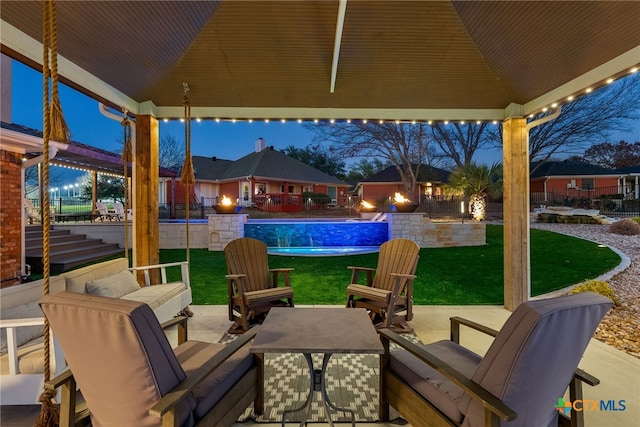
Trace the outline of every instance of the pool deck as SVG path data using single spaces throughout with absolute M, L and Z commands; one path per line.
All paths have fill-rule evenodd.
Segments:
M 584 399 L 614 401 L 625 400 L 627 408 L 623 411 L 585 411 L 585 425 L 591 427 L 640 427 L 640 359 L 631 356 L 615 348 L 592 339 L 579 366 L 601 380 L 601 384 L 595 387 L 584 386 Z M 426 343 L 449 338 L 449 316 L 459 316 L 467 318 L 494 328 L 499 329 L 511 313 L 500 306 L 414 306 L 415 319 L 410 322 L 421 341 Z M 217 306 L 191 306 L 195 316 L 189 320 L 189 339 L 211 342 L 218 342 L 230 325 L 227 315 L 227 306 Z M 37 419 L 39 405 L 18 407 L 2 406 L 0 416 L 0 424 L 4 427 L 32 427 Z M 479 354 L 484 354 L 491 341 L 482 334 L 471 332 L 462 335 L 462 343 Z M 238 427 L 248 426 L 275 427 L 281 424 L 260 424 L 247 422 L 234 425 Z M 362 423 L 357 425 L 384 427 L 398 426 L 397 423 Z M 313 424 L 320 426 L 329 424 Z M 321 308 L 330 306 L 317 306 Z

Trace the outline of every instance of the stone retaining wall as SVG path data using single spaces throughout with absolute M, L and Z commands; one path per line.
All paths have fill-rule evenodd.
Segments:
M 428 248 L 466 246 L 478 246 L 486 244 L 485 223 L 470 222 L 466 223 L 435 223 L 421 213 L 387 213 L 386 217 L 389 224 L 389 239 L 396 238 L 407 238 L 413 240 L 421 247 Z M 248 219 L 248 214 L 237 214 L 231 215 L 216 214 L 208 216 L 208 224 L 195 223 L 189 224 L 190 248 L 206 248 L 210 251 L 222 251 L 228 242 L 239 237 L 244 237 L 244 225 Z M 101 239 L 107 243 L 116 243 L 124 248 L 124 228 L 122 223 L 112 222 L 110 223 L 56 224 L 55 229 L 68 229 L 75 234 L 85 234 L 90 237 Z M 160 249 L 175 249 L 186 248 L 186 225 L 182 223 L 160 223 Z M 130 239 L 132 234 L 130 229 L 129 235 Z
M 389 223 L 389 238 L 406 238 L 415 241 L 419 246 L 424 248 L 447 247 L 470 246 L 480 246 L 486 244 L 486 230 L 485 223 L 472 222 L 462 223 L 437 223 L 433 222 L 427 217 L 420 213 L 395 213 L 386 215 Z

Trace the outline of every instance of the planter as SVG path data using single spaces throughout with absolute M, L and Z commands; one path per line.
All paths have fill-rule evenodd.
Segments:
M 403 203 L 401 204 L 393 204 L 392 203 L 391 208 L 393 212 L 402 213 L 411 213 L 415 211 L 418 207 L 419 205 L 415 203 Z
M 213 206 L 214 209 L 217 214 L 236 214 L 240 212 L 242 208 L 242 206 L 232 205 L 222 205 L 218 204 Z

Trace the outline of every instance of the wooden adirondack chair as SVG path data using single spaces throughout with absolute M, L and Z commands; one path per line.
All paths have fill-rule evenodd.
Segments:
M 413 301 L 413 280 L 419 257 L 419 246 L 413 241 L 406 239 L 392 239 L 380 245 L 377 269 L 348 266 L 352 271 L 351 281 L 347 289 L 348 298 L 346 307 L 363 307 L 369 310 L 372 321 L 379 327 L 391 328 L 407 332 L 412 329 L 406 322 L 413 318 L 412 305 Z M 357 283 L 360 271 L 366 273 L 366 285 Z
M 290 284 L 289 272 L 293 270 L 292 268 L 269 269 L 266 243 L 250 238 L 239 238 L 228 243 L 224 250 L 228 271 L 226 277 L 228 281 L 229 303 L 229 319 L 235 321 L 228 333 L 243 333 L 249 329 L 251 323 L 260 322 L 263 316 L 274 306 L 286 306 L 293 307 L 293 291 Z M 285 286 L 278 286 L 278 279 L 281 272 Z

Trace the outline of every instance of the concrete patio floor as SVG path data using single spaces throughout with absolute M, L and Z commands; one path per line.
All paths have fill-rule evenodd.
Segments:
M 625 400 L 625 411 L 585 411 L 585 424 L 589 427 L 629 427 L 640 426 L 640 360 L 596 340 L 592 340 L 584 355 L 580 367 L 601 380 L 601 384 L 595 387 L 584 386 L 584 399 L 614 401 Z M 449 317 L 458 316 L 470 319 L 494 328 L 498 330 L 511 313 L 499 306 L 415 306 L 415 318 L 411 323 L 418 337 L 425 343 L 449 338 Z M 189 321 L 189 339 L 211 342 L 218 342 L 230 325 L 226 306 L 191 306 L 195 316 Z M 0 425 L 4 427 L 25 427 L 34 425 L 40 407 L 35 405 L 20 407 L 1 406 Z M 463 329 L 461 343 L 480 354 L 484 354 L 491 341 L 482 334 Z M 258 424 L 251 422 L 235 424 L 239 427 L 246 426 L 275 427 L 281 424 Z M 368 426 L 397 426 L 397 424 L 374 423 L 364 424 L 357 425 Z M 314 425 L 329 425 L 315 423 Z

